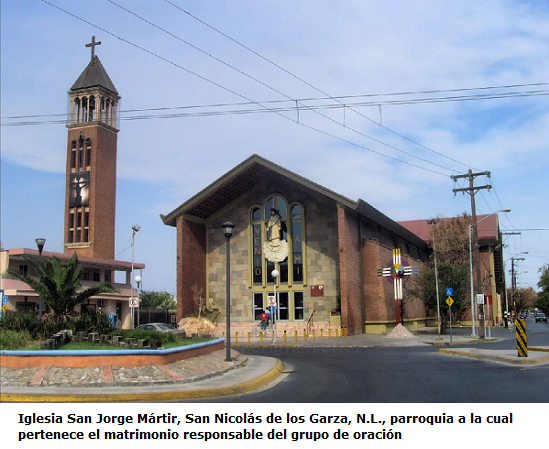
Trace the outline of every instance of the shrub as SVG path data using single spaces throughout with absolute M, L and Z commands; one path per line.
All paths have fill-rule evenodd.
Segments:
M 16 350 L 25 347 L 33 340 L 29 332 L 24 330 L 19 331 L 2 329 L 0 333 L 0 349 L 5 350 Z
M 24 331 L 28 333 L 32 339 L 37 339 L 41 337 L 43 333 L 43 324 L 39 317 L 31 313 L 13 312 L 4 313 L 0 321 L 0 328 L 3 331 L 14 331 L 19 332 Z
M 73 330 L 76 332 L 88 332 L 86 333 L 94 332 L 100 334 L 110 334 L 113 330 L 112 324 L 107 315 L 99 311 L 88 309 L 85 313 L 81 314 L 73 323 Z

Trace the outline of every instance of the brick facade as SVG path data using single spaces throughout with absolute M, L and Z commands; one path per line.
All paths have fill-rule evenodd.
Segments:
M 204 224 L 188 221 L 181 217 L 177 221 L 177 297 L 180 298 L 177 305 L 177 313 L 178 319 L 188 316 L 198 309 L 197 302 L 200 294 L 205 299 L 207 294 L 206 279 L 206 229 Z
M 114 259 L 115 255 L 115 231 L 116 197 L 117 145 L 117 131 L 98 123 L 94 123 L 70 128 L 68 132 L 65 213 L 65 252 L 71 253 L 75 252 L 80 256 Z M 90 174 L 89 199 L 89 242 L 73 243 L 69 241 L 69 224 L 70 210 L 69 206 L 70 184 L 70 175 L 77 171 L 71 168 L 71 142 L 79 139 L 81 132 L 84 138 L 90 138 L 92 143 Z

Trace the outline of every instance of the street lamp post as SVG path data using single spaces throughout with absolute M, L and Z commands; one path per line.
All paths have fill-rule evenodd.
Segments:
M 134 266 L 135 246 L 135 234 L 142 228 L 138 225 L 132 225 L 132 252 L 131 273 L 131 277 L 130 281 L 131 287 L 130 298 L 133 298 L 134 270 Z M 131 319 L 131 328 L 133 329 L 135 324 L 134 309 L 136 309 L 130 305 Z
M 478 231 L 478 224 L 495 214 L 500 213 L 507 213 L 511 211 L 511 209 L 502 209 L 486 216 L 480 220 L 472 222 L 469 226 L 469 249 L 470 257 L 471 299 L 472 327 L 472 336 L 476 336 L 475 332 L 474 293 L 474 284 L 476 284 L 476 289 L 477 293 L 481 291 L 480 257 Z M 479 312 L 479 338 L 484 340 L 485 334 L 484 300 L 481 306 L 482 306 Z M 473 250 L 475 254 L 475 260 L 476 282 L 475 281 L 473 273 Z M 474 239 L 475 243 L 475 248 L 472 248 L 472 231 L 473 227 L 475 231 Z M 474 220 L 477 219 L 475 215 Z
M 433 228 L 433 253 L 434 257 L 435 279 L 435 286 L 437 306 L 437 318 L 438 338 L 440 341 L 441 337 L 441 331 L 440 308 L 439 292 L 438 271 L 437 266 L 436 247 L 435 228 Z M 437 222 L 436 219 L 429 219 L 426 224 L 432 225 L 436 225 Z
M 232 236 L 235 226 L 232 222 L 228 221 L 222 224 L 223 231 L 227 241 L 226 248 L 226 359 L 224 359 L 228 362 L 232 361 L 231 352 L 230 320 L 230 250 L 230 240 Z
M 141 284 L 142 278 L 140 275 L 136 275 L 138 276 L 135 276 L 135 281 L 137 285 L 137 326 L 141 325 L 140 324 L 140 300 Z
M 46 239 L 44 238 L 36 238 L 35 240 L 39 253 L 39 259 L 41 263 L 43 260 L 42 252 L 45 245 Z M 43 314 L 43 301 L 41 296 L 39 294 L 39 317 L 42 318 Z

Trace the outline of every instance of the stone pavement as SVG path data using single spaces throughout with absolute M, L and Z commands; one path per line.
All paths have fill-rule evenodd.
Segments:
M 500 350 L 474 347 L 481 340 L 470 336 L 470 329 L 454 329 L 452 337 L 444 335 L 438 338 L 436 331 L 416 333 L 397 332 L 387 335 L 375 335 L 367 334 L 338 338 L 317 338 L 279 339 L 273 344 L 271 336 L 266 336 L 262 341 L 258 338 L 232 340 L 232 362 L 225 361 L 226 350 L 219 350 L 209 354 L 165 365 L 136 367 L 114 367 L 106 374 L 102 367 L 80 368 L 64 368 L 46 367 L 22 369 L 1 368 L 1 402 L 108 402 L 141 401 L 148 402 L 203 398 L 246 393 L 267 387 L 283 377 L 285 368 L 281 361 L 272 357 L 249 356 L 238 353 L 239 348 L 252 347 L 402 347 L 432 345 L 440 346 L 438 353 L 517 365 L 549 363 L 549 347 L 529 348 L 528 358 L 519 358 L 516 350 Z M 506 329 L 492 329 L 484 343 L 514 339 L 514 334 Z

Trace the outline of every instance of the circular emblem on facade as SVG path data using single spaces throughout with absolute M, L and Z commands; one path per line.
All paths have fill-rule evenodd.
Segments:
M 266 241 L 263 246 L 264 255 L 267 260 L 271 262 L 283 262 L 288 256 L 289 251 L 288 244 L 286 240 L 279 239 L 275 239 L 270 241 Z
M 391 277 L 394 279 L 402 279 L 404 276 L 404 268 L 401 266 L 403 265 L 398 263 L 391 266 Z

